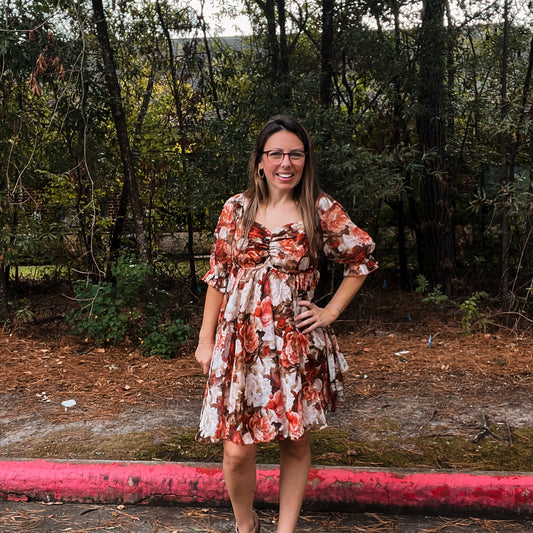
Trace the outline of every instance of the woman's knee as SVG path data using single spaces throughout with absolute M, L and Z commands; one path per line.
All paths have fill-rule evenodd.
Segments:
M 237 469 L 255 462 L 257 445 L 238 445 L 229 441 L 224 441 L 224 464 L 225 468 L 230 468 Z
M 280 455 L 283 457 L 290 457 L 299 458 L 305 460 L 309 457 L 311 453 L 310 446 L 310 438 L 307 432 L 301 439 L 297 440 L 280 440 L 279 443 Z

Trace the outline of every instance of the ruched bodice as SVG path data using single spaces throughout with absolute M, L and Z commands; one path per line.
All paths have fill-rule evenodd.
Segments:
M 265 262 L 277 270 L 289 273 L 296 273 L 308 270 L 316 265 L 311 261 L 309 249 L 302 222 L 297 222 L 281 226 L 272 231 L 255 221 L 251 229 L 243 250 L 237 249 L 232 262 L 240 268 L 258 267 Z

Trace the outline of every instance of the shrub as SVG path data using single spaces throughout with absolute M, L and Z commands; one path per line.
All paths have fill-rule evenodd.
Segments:
M 67 316 L 67 321 L 71 326 L 74 334 L 82 336 L 99 345 L 110 344 L 118 344 L 128 337 L 133 340 L 138 340 L 144 353 L 148 355 L 158 355 L 165 358 L 173 357 L 178 346 L 189 338 L 192 330 L 179 315 L 181 310 L 176 306 L 169 317 L 165 310 L 165 301 L 160 291 L 152 303 L 145 306 L 141 306 L 148 272 L 148 266 L 136 264 L 128 257 L 121 257 L 113 267 L 112 272 L 115 283 L 104 281 L 96 283 L 81 281 L 74 284 L 75 295 L 80 306 Z

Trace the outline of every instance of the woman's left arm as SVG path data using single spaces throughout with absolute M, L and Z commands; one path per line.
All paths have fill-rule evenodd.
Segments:
M 336 320 L 361 288 L 366 278 L 366 275 L 358 276 L 345 276 L 328 304 L 322 308 L 311 302 L 306 300 L 298 301 L 299 305 L 308 308 L 295 317 L 299 329 L 306 328 L 301 332 L 308 333 L 319 327 L 324 327 L 329 325 Z

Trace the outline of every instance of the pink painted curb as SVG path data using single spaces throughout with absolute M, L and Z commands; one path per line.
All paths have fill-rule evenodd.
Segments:
M 304 504 L 314 509 L 319 508 L 359 511 L 374 510 L 397 512 L 472 514 L 478 513 L 533 515 L 533 473 L 488 473 L 437 471 L 416 472 L 401 470 L 388 470 L 327 467 L 316 467 L 311 470 Z M 0 460 L 0 499 L 24 501 L 33 500 L 110 504 L 196 504 L 222 506 L 229 505 L 220 464 L 137 462 L 80 462 L 37 460 Z M 277 502 L 279 471 L 274 467 L 258 467 L 256 500 L 258 505 L 268 506 Z

